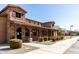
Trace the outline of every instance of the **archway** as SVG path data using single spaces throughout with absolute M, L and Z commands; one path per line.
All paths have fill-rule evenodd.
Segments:
M 23 29 L 19 28 L 17 30 L 17 39 L 22 39 L 22 30 Z

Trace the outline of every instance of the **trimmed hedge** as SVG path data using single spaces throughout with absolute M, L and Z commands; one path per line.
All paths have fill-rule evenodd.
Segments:
M 22 46 L 22 40 L 18 39 L 12 39 L 9 41 L 10 47 L 11 48 L 16 49 L 17 48 L 21 48 Z
M 53 37 L 51 38 L 52 42 L 56 41 L 56 37 Z
M 49 38 L 48 36 L 48 40 L 51 40 L 50 36 Z
M 43 38 L 44 41 L 47 41 L 47 38 Z
M 38 39 L 39 42 L 43 42 L 43 39 L 41 38 Z
M 51 38 L 54 43 L 54 41 L 63 40 L 63 36 L 59 36 Z
M 48 40 L 52 40 L 52 42 L 56 41 L 63 40 L 63 36 L 56 36 L 58 37 L 54 37 L 42 38 L 42 37 L 37 40 L 40 42 L 47 41 Z

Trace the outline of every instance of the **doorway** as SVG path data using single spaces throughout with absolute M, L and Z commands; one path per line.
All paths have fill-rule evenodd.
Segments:
M 17 39 L 22 39 L 22 32 L 21 28 L 18 28 L 17 31 Z

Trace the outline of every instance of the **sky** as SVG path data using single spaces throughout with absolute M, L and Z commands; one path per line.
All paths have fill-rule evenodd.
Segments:
M 79 30 L 79 4 L 19 4 L 19 7 L 20 5 L 23 9 L 27 11 L 26 17 L 37 21 L 44 22 L 51 21 L 55 21 L 56 25 L 59 25 L 61 27 L 69 30 L 71 25 L 73 25 L 72 30 Z M 0 10 L 6 6 L 5 4 L 0 4 Z

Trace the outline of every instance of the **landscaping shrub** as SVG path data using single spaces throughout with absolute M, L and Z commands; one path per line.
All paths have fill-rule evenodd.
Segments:
M 38 39 L 39 42 L 43 42 L 43 39 L 41 38 Z
M 18 39 L 12 39 L 9 41 L 10 47 L 11 48 L 16 49 L 17 48 L 21 48 L 22 46 L 22 40 Z
M 63 35 L 61 38 L 62 39 L 64 39 Z
M 54 37 L 53 36 L 52 41 L 58 41 L 59 39 L 59 37 Z
M 52 42 L 55 42 L 55 38 L 53 37 L 51 38 Z
M 47 38 L 44 38 L 44 41 L 47 41 Z
M 64 37 L 62 36 L 58 36 L 58 40 L 63 40 Z
M 50 38 L 49 36 L 48 40 L 52 39 Z
M 55 42 L 55 39 L 52 39 L 52 42 Z
M 56 41 L 63 40 L 64 37 L 62 36 L 56 36 L 58 37 L 53 37 L 51 38 L 52 42 Z

